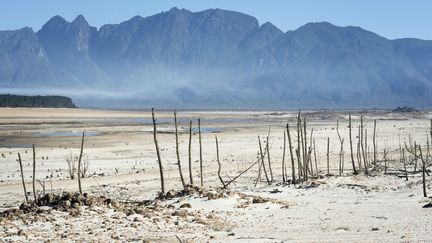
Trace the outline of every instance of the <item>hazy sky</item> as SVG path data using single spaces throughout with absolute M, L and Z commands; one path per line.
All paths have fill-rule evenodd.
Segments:
M 167 0 L 116 0 L 39 0 L 0 0 L 0 30 L 20 28 L 26 26 L 32 27 L 36 32 L 51 17 L 58 14 L 71 21 L 79 14 L 83 14 L 90 24 L 97 27 L 107 23 L 119 23 L 136 15 L 147 16 L 168 10 L 174 6 L 194 11 L 198 11 L 210 8 L 218 8 L 243 12 L 255 16 L 261 24 L 267 21 L 271 22 L 284 31 L 295 29 L 309 22 L 327 21 L 337 25 L 344 26 L 348 25 L 359 26 L 365 29 L 370 30 L 390 39 L 405 37 L 412 37 L 432 40 L 432 0 L 294 0 L 185 0 L 181 1 Z

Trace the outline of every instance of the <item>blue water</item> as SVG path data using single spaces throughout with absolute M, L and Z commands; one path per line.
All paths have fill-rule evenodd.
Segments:
M 80 137 L 82 136 L 82 132 L 35 132 L 34 131 L 33 136 L 50 137 Z M 99 134 L 98 132 L 85 132 L 85 136 L 95 136 Z
M 201 124 L 208 123 L 226 123 L 245 122 L 252 121 L 255 119 L 245 118 L 222 118 L 220 119 L 201 119 Z M 135 122 L 148 125 L 153 123 L 151 118 L 134 118 L 136 119 L 131 119 L 132 122 Z M 157 125 L 158 124 L 173 124 L 175 119 L 171 118 L 161 118 L 156 120 Z M 187 123 L 187 125 L 191 119 L 195 125 L 196 124 L 198 123 L 198 119 L 195 119 L 185 118 L 183 119 L 178 119 L 178 122 L 183 123 Z
M 211 127 L 201 127 L 201 132 L 204 133 L 218 133 L 222 131 L 222 129 L 221 128 Z M 192 131 L 196 133 L 197 131 L 198 133 L 198 127 L 194 127 L 193 126 Z

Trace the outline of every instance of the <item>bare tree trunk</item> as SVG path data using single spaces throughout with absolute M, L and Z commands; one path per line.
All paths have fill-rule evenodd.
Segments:
M 414 169 L 414 173 L 416 173 L 417 169 L 417 164 L 418 160 L 417 155 L 417 146 L 415 140 L 414 142 L 414 163 L 415 161 Z
M 304 172 L 304 176 L 305 180 L 308 180 L 308 162 L 309 158 L 307 156 L 307 137 L 306 122 L 306 118 L 304 115 L 303 126 L 303 130 L 304 128 L 303 135 L 304 139 L 303 148 L 303 160 Z
M 219 157 L 219 149 L 217 135 L 215 135 L 216 147 L 217 156 L 218 170 L 218 175 L 219 179 L 222 184 L 223 188 L 227 187 L 226 186 L 224 181 L 221 176 L 221 165 Z
M 328 136 L 327 141 L 327 155 L 326 153 L 327 157 L 327 175 L 330 175 L 329 164 L 329 154 L 330 148 L 329 150 L 330 144 L 330 139 Z
M 274 180 L 274 179 L 272 171 L 271 161 L 270 157 L 269 142 L 269 138 L 267 135 L 266 142 L 267 156 L 269 168 L 270 176 L 270 180 L 272 184 Z
M 192 140 L 192 121 L 190 121 L 189 132 L 189 147 L 188 151 L 189 163 L 189 170 L 190 184 L 193 185 L 193 181 L 192 166 L 191 148 Z
M 368 142 L 367 129 L 365 129 L 365 137 L 364 142 L 365 146 L 364 144 L 365 148 L 365 158 L 364 160 L 369 168 L 370 165 L 368 157 L 369 153 L 368 152 Z
M 350 147 L 351 159 L 353 170 L 353 174 L 356 175 L 357 173 L 355 165 L 353 150 L 352 137 L 352 127 L 351 114 L 349 114 L 349 133 Z
M 360 140 L 361 138 L 361 127 L 359 124 L 358 129 L 358 136 L 357 149 L 357 153 L 358 167 L 360 172 L 361 170 L 362 164 L 361 166 L 362 159 L 361 144 L 360 146 L 361 142 Z
M 251 169 L 254 165 L 258 163 L 259 164 L 260 162 L 259 155 L 258 153 L 257 159 L 258 160 L 253 163 L 247 168 L 240 173 L 238 175 L 231 179 L 226 183 L 225 184 L 225 188 L 227 187 L 242 175 Z
M 177 162 L 180 178 L 183 188 L 186 189 L 186 184 L 182 173 L 181 162 L 179 152 L 179 147 L 178 130 L 178 124 L 176 114 L 176 112 L 174 112 L 175 131 L 176 149 Z
M 262 168 L 264 172 L 266 179 L 268 183 L 269 186 L 271 183 L 271 182 L 269 178 L 265 167 L 264 154 L 262 150 L 262 146 L 261 143 L 260 138 L 258 135 L 259 147 L 260 153 L 262 164 Z
M 288 181 L 286 180 L 285 169 L 285 160 L 286 144 L 286 134 L 284 130 L 283 148 L 282 165 L 282 176 L 283 182 L 284 182 Z
M 198 120 L 198 124 L 199 140 L 199 152 L 200 168 L 200 181 L 202 187 L 203 185 L 203 167 L 202 152 L 202 148 L 201 131 L 201 123 L 199 118 Z
M 35 184 L 36 168 L 36 157 L 35 146 L 33 143 L 32 147 L 33 151 L 33 174 L 32 183 L 33 189 L 34 201 L 36 201 L 37 200 Z
M 377 161 L 377 151 L 376 144 L 377 146 L 376 141 L 376 118 L 374 121 L 373 139 L 373 157 L 374 165 L 376 165 Z
M 426 197 L 427 197 L 426 186 L 425 176 L 426 168 L 425 162 L 423 158 L 421 147 L 420 145 L 419 147 L 419 151 L 420 157 L 422 161 L 422 176 L 423 192 L 423 196 Z
M 20 166 L 20 170 L 22 181 L 23 188 L 26 202 L 28 201 L 28 198 L 25 182 L 23 170 L 21 157 L 19 152 L 18 154 L 18 161 Z
M 337 133 L 340 143 L 339 161 L 339 174 L 340 176 L 343 172 L 342 163 L 343 163 L 342 159 L 343 161 L 343 140 L 340 135 L 339 130 L 339 120 L 337 120 L 337 125 L 336 129 Z
M 430 151 L 429 136 L 427 136 L 427 144 L 426 142 L 427 146 L 426 161 L 426 166 L 430 165 L 429 164 Z
M 292 169 L 292 182 L 294 185 L 296 180 L 295 171 L 295 165 L 293 153 L 292 149 L 291 138 L 289 129 L 289 125 L 287 122 L 287 128 L 286 126 L 288 138 L 290 153 L 290 154 Z
M 303 173 L 301 172 L 303 171 L 301 162 L 302 160 L 301 155 L 302 151 L 301 148 L 301 143 L 302 139 L 301 134 L 302 133 L 301 124 L 300 112 L 299 110 L 299 114 L 297 118 L 297 148 L 296 152 L 298 165 L 298 173 L 299 179 L 301 178 Z
M 365 174 L 368 175 L 367 161 L 365 149 L 363 141 L 363 113 L 361 116 L 360 134 L 360 142 L 363 158 L 363 162 L 365 170 Z
M 261 171 L 263 162 L 262 161 L 262 157 L 260 152 L 257 153 L 258 162 L 259 160 L 258 165 L 258 175 L 255 181 L 255 183 L 254 187 L 256 187 L 259 181 L 261 181 Z
M 405 156 L 405 151 L 406 150 L 402 149 L 402 158 L 404 166 L 406 181 L 408 181 L 408 175 Z
M 161 183 L 161 191 L 163 195 L 165 192 L 164 182 L 163 167 L 160 155 L 160 152 L 157 139 L 157 132 L 156 121 L 154 113 L 154 108 L 152 108 L 152 115 L 153 127 L 153 131 L 155 147 L 157 155 L 158 162 L 160 175 Z
M 83 131 L 82 136 L 82 137 L 80 153 L 78 160 L 78 181 L 79 193 L 82 194 L 83 192 L 82 193 L 81 178 L 81 165 L 83 153 L 84 141 L 85 135 Z
M 315 139 L 313 139 L 313 147 L 314 153 L 315 169 L 316 175 L 318 178 L 319 174 L 318 167 L 317 165 L 318 165 L 316 152 L 316 148 Z

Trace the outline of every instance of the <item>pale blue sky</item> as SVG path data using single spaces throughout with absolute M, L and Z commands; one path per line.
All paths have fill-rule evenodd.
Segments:
M 268 21 L 273 23 L 283 31 L 295 29 L 309 22 L 327 21 L 337 25 L 344 26 L 350 25 L 357 26 L 370 30 L 390 39 L 405 37 L 412 37 L 432 40 L 432 0 L 356 0 L 231 0 L 185 0 L 181 1 L 167 0 L 76 0 L 0 0 L 0 30 L 20 28 L 26 26 L 32 27 L 36 32 L 51 17 L 58 14 L 71 21 L 79 14 L 83 14 L 90 24 L 97 27 L 107 23 L 119 23 L 136 15 L 147 16 L 168 10 L 174 6 L 194 11 L 198 11 L 210 8 L 218 8 L 243 12 L 255 16 L 261 24 Z

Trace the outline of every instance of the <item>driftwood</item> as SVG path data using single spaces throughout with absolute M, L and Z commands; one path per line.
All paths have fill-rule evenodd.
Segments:
M 159 168 L 161 183 L 161 191 L 163 195 L 165 192 L 164 179 L 163 168 L 161 159 L 160 152 L 157 139 L 157 132 L 156 121 L 154 113 L 154 108 L 152 108 L 152 114 L 153 130 L 153 134 L 155 146 L 156 151 L 157 155 Z

